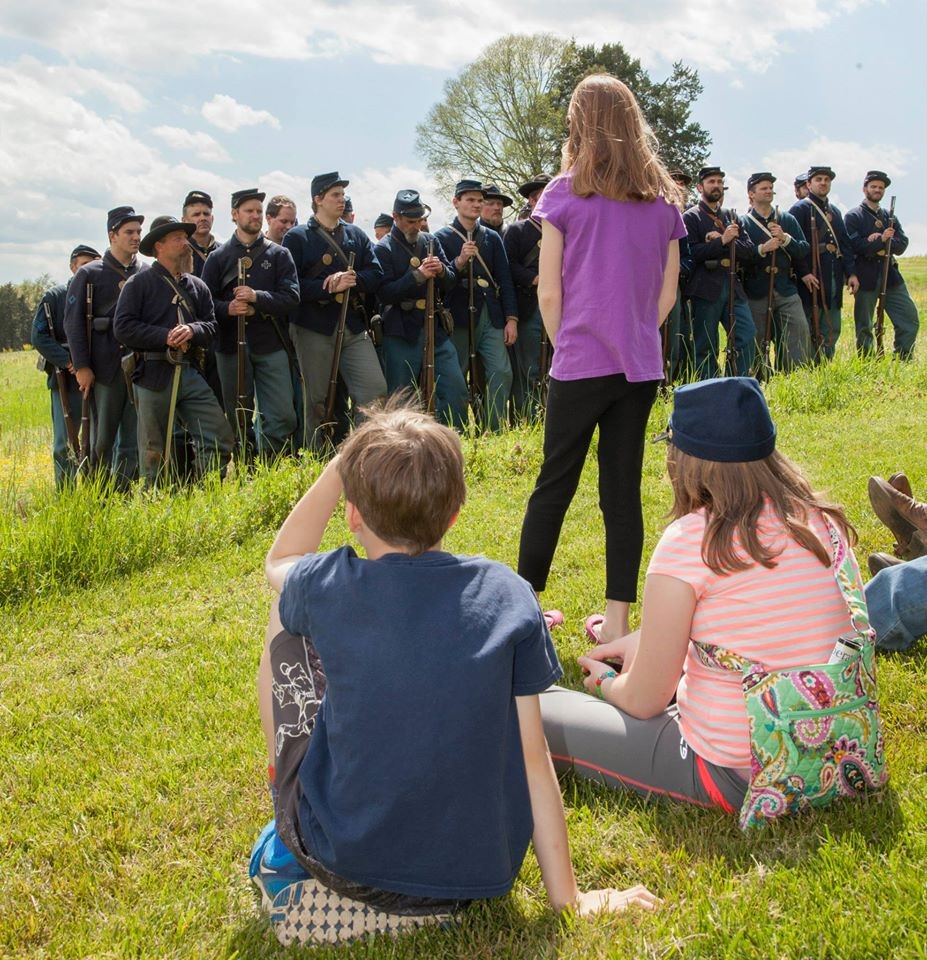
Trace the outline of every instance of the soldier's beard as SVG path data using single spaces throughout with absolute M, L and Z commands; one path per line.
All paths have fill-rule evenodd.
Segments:
M 416 228 L 409 231 L 403 231 L 403 234 L 406 240 L 410 245 L 414 245 L 418 238 L 420 231 Z

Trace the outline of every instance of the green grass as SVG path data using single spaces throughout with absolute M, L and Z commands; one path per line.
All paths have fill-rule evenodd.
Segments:
M 283 955 L 260 916 L 244 867 L 250 844 L 269 814 L 254 685 L 270 594 L 259 568 L 276 526 L 319 468 L 313 460 L 261 472 L 247 481 L 208 485 L 174 497 L 96 497 L 87 489 L 56 499 L 50 491 L 46 389 L 28 354 L 0 356 L 0 638 L 0 956 L 44 958 L 268 958 Z M 646 884 L 666 901 L 660 911 L 584 922 L 553 917 L 546 909 L 536 864 L 530 854 L 512 896 L 472 910 L 458 927 L 291 955 L 355 958 L 623 958 L 922 957 L 927 955 L 927 919 L 923 875 L 927 851 L 927 650 L 922 642 L 910 654 L 881 656 L 878 667 L 892 783 L 883 796 L 811 815 L 756 837 L 744 837 L 723 814 L 640 800 L 566 778 L 563 785 L 576 869 L 584 886 Z M 927 447 L 924 443 L 927 337 L 922 336 L 915 364 L 858 363 L 844 338 L 835 364 L 773 380 L 767 388 L 783 451 L 802 464 L 817 486 L 846 506 L 860 533 L 859 557 L 891 545 L 865 500 L 865 477 L 906 468 L 917 491 L 927 493 Z M 515 563 L 521 516 L 540 462 L 540 432 L 528 430 L 467 441 L 469 500 L 446 545 Z M 581 620 L 602 604 L 605 561 L 592 456 L 561 536 L 546 603 L 562 607 L 568 620 L 555 637 L 570 685 L 579 683 L 575 657 L 585 649 Z M 670 498 L 659 445 L 644 458 L 645 558 L 656 544 Z M 904 271 L 923 310 L 927 263 L 914 261 Z M 662 429 L 670 408 L 658 400 L 649 426 Z M 328 533 L 327 546 L 345 541 L 340 519 Z

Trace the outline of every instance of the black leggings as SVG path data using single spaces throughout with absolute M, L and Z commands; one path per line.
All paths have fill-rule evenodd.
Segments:
M 599 501 L 606 532 L 606 599 L 630 602 L 636 601 L 638 576 L 643 546 L 643 524 L 640 491 L 646 424 L 655 398 L 659 381 L 629 383 L 622 373 L 603 377 L 566 381 L 550 378 L 544 437 L 544 461 L 523 521 L 517 572 L 539 592 L 544 590 L 566 512 L 575 494 L 595 427 L 598 426 Z

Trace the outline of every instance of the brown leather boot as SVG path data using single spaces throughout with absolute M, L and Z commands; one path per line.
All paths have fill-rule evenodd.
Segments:
M 906 474 L 902 472 L 897 472 L 888 477 L 888 483 L 904 495 L 913 499 L 913 492 L 908 478 Z
M 912 535 L 915 531 L 915 526 L 898 512 L 897 504 L 909 499 L 880 477 L 870 477 L 868 483 L 868 490 L 869 498 L 876 516 L 888 527 L 895 536 L 898 543 L 898 551 L 901 556 L 905 555 Z
M 927 555 L 927 532 L 917 530 L 911 537 L 904 555 L 904 560 L 912 560 Z
M 885 553 L 875 553 L 868 556 L 868 565 L 870 573 L 873 576 L 885 568 L 903 563 L 904 561 Z

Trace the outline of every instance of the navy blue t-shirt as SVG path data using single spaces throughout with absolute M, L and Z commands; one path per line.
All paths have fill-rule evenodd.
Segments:
M 533 825 L 514 697 L 540 693 L 563 674 L 537 600 L 530 586 L 505 565 L 486 559 L 432 551 L 415 557 L 392 553 L 374 561 L 359 558 L 350 546 L 332 552 L 306 555 L 289 571 L 280 600 L 280 619 L 288 632 L 311 637 L 326 672 L 327 688 L 300 773 L 299 827 L 306 849 L 337 876 L 383 890 L 442 899 L 474 899 L 503 895 L 511 888 L 530 842 Z

